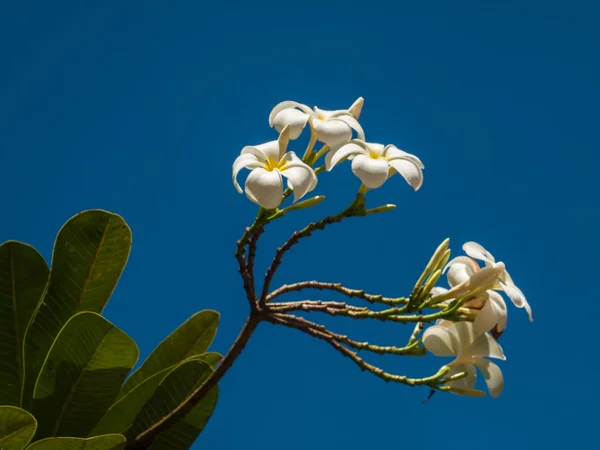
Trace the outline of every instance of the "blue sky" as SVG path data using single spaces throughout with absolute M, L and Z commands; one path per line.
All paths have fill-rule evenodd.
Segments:
M 247 309 L 233 256 L 234 244 L 257 209 L 231 186 L 231 164 L 243 146 L 273 140 L 277 134 L 267 126 L 268 111 L 279 101 L 290 99 L 329 109 L 348 107 L 359 95 L 366 99 L 361 122 L 370 141 L 394 144 L 421 157 L 426 167 L 424 187 L 416 194 L 398 176 L 368 196 L 370 204 L 396 203 L 395 212 L 342 223 L 291 250 L 274 284 L 311 279 L 337 281 L 390 295 L 406 295 L 437 244 L 449 236 L 456 255 L 464 241 L 479 241 L 505 263 L 532 305 L 536 321 L 530 325 L 523 310 L 510 309 L 508 330 L 501 341 L 509 360 L 501 364 L 507 385 L 500 399 L 471 399 L 439 394 L 422 406 L 427 390 L 387 384 L 362 372 L 324 344 L 292 331 L 263 324 L 221 385 L 222 394 L 215 414 L 194 448 L 239 449 L 423 448 L 528 449 L 597 448 L 596 418 L 598 362 L 596 320 L 600 307 L 595 288 L 599 246 L 598 177 L 600 78 L 599 6 L 592 1 L 414 2 L 266 2 L 4 2 L 0 8 L 0 187 L 4 193 L 0 240 L 17 239 L 33 244 L 49 259 L 55 234 L 63 222 L 79 211 L 98 207 L 121 214 L 133 228 L 134 242 L 129 263 L 105 315 L 136 339 L 144 357 L 166 335 L 199 309 L 217 309 L 223 316 L 213 349 L 225 352 L 243 323 Z M 347 164 L 321 177 L 317 193 L 328 195 L 325 203 L 274 224 L 259 246 L 259 274 L 269 264 L 274 250 L 295 228 L 345 206 L 359 185 Z M 335 329 L 375 343 L 403 344 L 409 329 L 335 319 L 327 322 Z M 430 374 L 444 362 L 431 356 L 423 360 L 375 358 L 389 370 L 414 376 Z M 317 291 L 312 299 L 329 299 Z

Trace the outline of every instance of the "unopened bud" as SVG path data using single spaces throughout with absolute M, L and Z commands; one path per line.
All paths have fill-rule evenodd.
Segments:
M 311 207 L 321 203 L 326 197 L 324 196 L 315 196 L 315 197 L 296 203 L 282 210 L 284 214 L 290 211 L 303 209 Z
M 435 284 L 439 279 L 442 273 L 443 272 L 439 269 L 438 269 L 431 275 L 425 284 L 423 288 L 422 295 L 424 296 L 428 294 L 431 291 Z
M 441 269 L 445 263 L 441 261 L 446 261 L 450 254 L 448 248 L 449 242 L 449 238 L 446 238 L 438 247 L 431 258 L 420 277 L 415 285 L 414 289 L 418 288 L 424 281 L 428 275 L 438 269 Z
M 382 213 L 390 211 L 396 208 L 396 205 L 392 204 L 386 204 L 388 205 L 383 205 L 375 208 L 369 209 L 365 212 L 365 216 L 366 215 L 377 213 Z
M 465 388 L 450 386 L 449 387 L 448 392 L 451 392 L 460 395 L 474 397 L 483 397 L 486 395 L 483 391 L 475 389 Z

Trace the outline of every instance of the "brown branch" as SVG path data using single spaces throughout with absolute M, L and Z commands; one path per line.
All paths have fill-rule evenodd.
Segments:
M 257 301 L 254 272 L 254 266 L 257 247 L 257 242 L 265 228 L 261 225 L 251 234 L 248 243 L 248 254 L 246 262 L 246 268 L 248 277 L 250 282 L 251 290 L 250 295 L 254 304 Z
M 184 417 L 192 410 L 219 381 L 227 371 L 233 364 L 245 347 L 250 337 L 256 328 L 261 319 L 256 313 L 252 313 L 249 317 L 237 338 L 228 352 L 220 363 L 202 385 L 193 392 L 179 405 L 172 411 L 148 429 L 137 436 L 133 442 L 126 448 L 129 450 L 137 450 L 148 449 L 155 439 L 161 432 L 165 431 Z
M 447 373 L 449 369 L 444 367 L 433 376 L 419 379 L 414 379 L 402 376 L 391 374 L 365 361 L 355 352 L 345 347 L 333 337 L 331 333 L 319 326 L 316 328 L 300 321 L 294 320 L 299 318 L 293 316 L 282 314 L 273 314 L 266 318 L 269 322 L 286 326 L 297 329 L 309 335 L 326 342 L 344 356 L 352 360 L 360 369 L 371 373 L 387 382 L 395 382 L 411 386 L 422 385 L 427 385 L 435 389 L 437 389 L 441 377 Z
M 268 306 L 269 311 L 273 311 L 279 313 L 295 311 L 320 311 L 328 309 L 341 310 L 366 311 L 367 307 L 359 307 L 346 304 L 347 303 L 332 301 L 321 301 L 301 300 L 303 301 L 275 303 L 270 303 Z
M 277 297 L 286 293 L 310 289 L 322 291 L 325 290 L 334 291 L 351 298 L 356 298 L 364 300 L 372 304 L 384 304 L 390 306 L 409 303 L 406 298 L 390 298 L 379 295 L 368 294 L 363 290 L 357 290 L 345 287 L 341 283 L 337 283 L 313 281 L 306 281 L 296 283 L 283 285 L 267 296 L 267 302 L 271 301 Z
M 309 321 L 302 317 L 294 316 L 289 314 L 285 314 L 286 318 L 303 326 L 307 326 L 314 329 L 330 335 L 334 339 L 341 343 L 349 346 L 357 350 L 365 350 L 382 355 L 387 354 L 402 355 L 421 356 L 425 354 L 422 348 L 418 348 L 418 343 L 412 343 L 402 348 L 391 346 L 380 346 L 371 344 L 367 342 L 362 342 L 351 339 L 348 336 L 336 333 L 329 330 L 323 325 Z M 278 312 L 278 317 L 283 315 Z
M 288 251 L 302 239 L 311 236 L 314 231 L 323 230 L 327 226 L 334 223 L 338 223 L 347 218 L 357 216 L 361 216 L 366 214 L 366 210 L 364 206 L 364 195 L 359 192 L 351 205 L 339 214 L 328 216 L 321 220 L 308 225 L 300 231 L 295 231 L 292 235 L 282 246 L 278 248 L 272 263 L 267 270 L 261 295 L 259 301 L 259 305 L 263 305 L 267 302 L 267 298 L 272 280 L 277 270 L 280 265 L 285 254 Z
M 235 255 L 236 259 L 238 262 L 238 272 L 239 272 L 243 282 L 243 287 L 252 310 L 256 310 L 256 298 L 254 286 L 254 280 L 250 274 L 248 265 L 245 256 L 245 249 L 252 232 L 251 227 L 248 227 L 240 240 L 238 240 Z

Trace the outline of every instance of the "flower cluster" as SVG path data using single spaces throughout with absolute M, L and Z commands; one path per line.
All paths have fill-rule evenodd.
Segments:
M 464 373 L 464 377 L 447 383 L 451 391 L 459 394 L 476 396 L 484 394 L 480 391 L 473 389 L 476 379 L 475 366 L 483 373 L 491 395 L 495 397 L 501 393 L 503 386 L 503 377 L 499 367 L 483 357 L 505 359 L 502 349 L 496 340 L 505 330 L 507 323 L 507 307 L 505 301 L 497 291 L 503 291 L 517 308 L 523 308 L 527 311 L 530 321 L 533 321 L 531 309 L 522 291 L 516 286 L 502 262 L 496 262 L 491 253 L 475 242 L 468 242 L 463 245 L 463 249 L 468 256 L 459 256 L 448 262 L 442 271 L 447 273 L 447 279 L 450 289 L 435 286 L 431 291 L 432 297 L 431 302 L 435 304 L 447 303 L 453 299 L 463 298 L 462 306 L 476 313 L 473 322 L 462 321 L 456 322 L 444 319 L 438 320 L 437 324 L 427 329 L 423 337 L 423 343 L 430 352 L 438 356 L 455 356 L 454 361 L 447 365 L 452 369 L 449 375 Z M 482 269 L 476 260 L 482 260 L 485 265 Z
M 352 171 L 361 181 L 365 189 L 375 189 L 383 185 L 386 180 L 395 173 L 400 173 L 414 190 L 418 190 L 422 184 L 424 167 L 420 159 L 391 145 L 366 142 L 364 132 L 358 121 L 365 101 L 360 97 L 347 109 L 330 111 L 316 107 L 312 109 L 306 105 L 291 101 L 284 101 L 274 107 L 269 117 L 269 125 L 280 133 L 279 139 L 262 144 L 244 147 L 233 165 L 232 176 L 233 184 L 240 194 L 243 190 L 237 181 L 237 174 L 244 168 L 251 171 L 245 182 L 245 191 L 248 198 L 266 209 L 276 209 L 284 199 L 283 177 L 287 178 L 288 187 L 294 194 L 294 203 L 313 190 L 317 184 L 317 174 L 324 168 L 329 172 L 340 163 L 347 159 L 352 161 Z M 288 150 L 289 142 L 300 137 L 307 124 L 311 131 L 311 138 L 302 159 L 297 156 L 295 152 Z M 320 168 L 315 169 L 316 162 L 324 155 L 326 164 Z M 313 148 L 317 140 L 324 145 L 320 150 L 314 152 Z
M 472 396 L 486 395 L 475 387 L 478 371 L 482 373 L 492 398 L 501 394 L 504 384 L 502 372 L 489 358 L 505 360 L 504 352 L 498 341 L 507 326 L 508 309 L 502 291 L 516 307 L 525 309 L 532 321 L 532 311 L 522 291 L 516 286 L 505 265 L 479 244 L 469 241 L 462 246 L 466 255 L 450 259 L 449 239 L 445 240 L 437 249 L 408 297 L 388 297 L 367 293 L 361 289 L 351 289 L 338 283 L 307 281 L 284 285 L 270 292 L 271 282 L 286 252 L 315 231 L 348 218 L 389 211 L 396 206 L 391 204 L 369 209 L 365 208 L 367 191 L 381 187 L 388 179 L 398 172 L 416 192 L 422 186 L 424 165 L 419 158 L 394 146 L 368 142 L 359 121 L 364 102 L 360 97 L 347 109 L 330 111 L 291 101 L 284 101 L 275 106 L 269 115 L 269 125 L 279 133 L 278 139 L 266 143 L 244 147 L 233 164 L 232 179 L 235 188 L 261 207 L 254 222 L 238 242 L 237 257 L 246 292 L 252 311 L 260 311 L 260 319 L 299 330 L 326 342 L 361 368 L 383 379 L 412 386 L 425 385 L 437 390 Z M 254 258 L 257 240 L 267 224 L 291 211 L 315 205 L 323 200 L 323 195 L 297 202 L 317 187 L 319 173 L 331 171 L 346 160 L 351 161 L 351 170 L 362 181 L 355 200 L 341 212 L 311 223 L 291 236 L 277 251 L 266 273 L 261 292 L 257 292 L 254 277 Z M 295 316 L 293 312 L 309 312 L 360 319 L 416 324 L 414 330 L 404 347 L 379 345 L 358 341 L 330 330 L 326 326 Z M 363 360 L 358 351 L 382 354 L 421 356 L 429 353 L 455 358 L 432 376 L 417 379 L 390 373 Z M 290 292 L 309 289 L 335 292 L 349 298 L 360 299 L 376 306 L 358 306 L 336 301 L 306 300 L 295 302 L 272 302 L 276 298 Z M 308 128 L 311 132 L 308 144 L 301 158 L 289 148 Z M 236 178 L 243 168 L 250 171 L 243 190 Z M 279 210 L 283 201 L 293 193 L 295 204 Z M 449 288 L 435 285 L 445 273 Z M 323 145 L 319 150 L 314 148 L 318 141 Z M 287 179 L 287 190 L 284 189 L 283 177 Z

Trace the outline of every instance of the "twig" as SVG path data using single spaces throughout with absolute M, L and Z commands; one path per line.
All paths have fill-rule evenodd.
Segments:
M 366 310 L 358 311 L 343 309 L 333 309 L 313 310 L 309 308 L 303 310 L 309 312 L 323 312 L 329 315 L 336 316 L 342 316 L 357 319 L 373 319 L 383 321 L 389 321 L 401 323 L 411 323 L 424 322 L 426 323 L 451 316 L 461 307 L 463 301 L 455 301 L 445 309 L 428 315 L 419 314 L 415 315 L 400 315 L 402 308 L 392 308 L 381 311 L 374 311 Z
M 283 285 L 267 296 L 267 302 L 271 301 L 277 297 L 286 293 L 311 289 L 323 291 L 324 290 L 328 290 L 337 292 L 351 298 L 358 298 L 366 301 L 372 304 L 376 303 L 391 306 L 402 304 L 406 304 L 408 300 L 402 297 L 398 298 L 390 298 L 379 295 L 368 294 L 363 290 L 358 290 L 347 288 L 340 283 L 336 283 L 313 281 L 306 281 L 296 283 Z
M 424 322 L 417 322 L 411 335 L 408 342 L 408 346 L 418 341 L 418 337 L 423 329 L 424 327 Z
M 287 314 L 285 314 L 286 319 L 328 334 L 333 338 L 339 342 L 347 345 L 358 350 L 364 350 L 381 355 L 386 354 L 403 355 L 420 356 L 425 353 L 421 349 L 417 348 L 418 343 L 414 343 L 401 348 L 392 346 L 380 346 L 354 340 L 348 338 L 348 336 L 335 333 L 329 330 L 323 325 L 309 321 L 304 318 Z M 278 313 L 278 317 L 283 315 Z
M 247 266 L 247 272 L 250 282 L 252 303 L 257 301 L 255 283 L 254 270 L 254 265 L 256 253 L 257 246 L 257 242 L 261 235 L 264 230 L 264 226 L 260 225 L 253 234 L 252 233 L 248 241 L 248 254 L 246 262 Z
M 346 304 L 347 303 L 332 301 L 322 301 L 318 300 L 314 301 L 310 300 L 301 300 L 303 301 L 275 303 L 271 303 L 267 306 L 269 310 L 279 313 L 295 311 L 301 310 L 306 311 L 318 311 L 324 309 L 350 310 L 357 311 L 366 311 L 367 307 L 359 307 Z
M 357 353 L 345 347 L 336 340 L 329 332 L 317 329 L 298 321 L 290 320 L 293 316 L 281 314 L 273 314 L 266 318 L 269 322 L 286 326 L 297 329 L 316 338 L 323 340 L 329 344 L 344 356 L 350 359 L 364 371 L 368 371 L 387 382 L 396 382 L 410 386 L 427 385 L 435 389 L 439 389 L 438 382 L 442 377 L 450 371 L 449 367 L 444 366 L 433 376 L 422 378 L 410 378 L 403 376 L 391 374 L 365 361 L 359 357 Z

